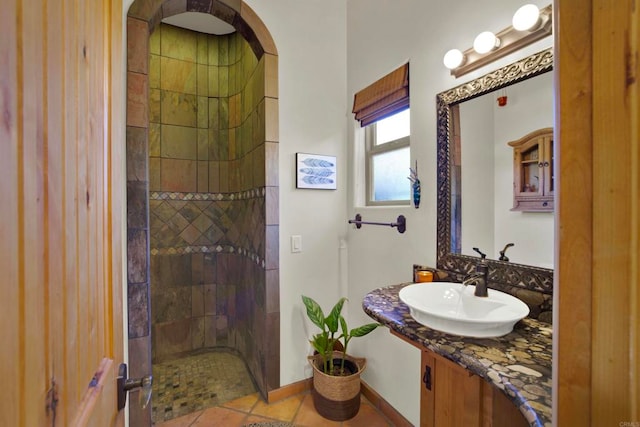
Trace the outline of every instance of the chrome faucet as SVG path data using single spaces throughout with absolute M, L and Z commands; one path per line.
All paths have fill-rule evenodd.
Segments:
M 488 266 L 485 259 L 487 254 L 482 253 L 478 248 L 474 247 L 473 250 L 480 254 L 481 257 L 480 260 L 476 266 L 475 272 L 465 279 L 462 283 L 465 286 L 471 285 L 475 285 L 475 290 L 474 295 L 480 297 L 488 297 L 487 285 L 488 281 Z

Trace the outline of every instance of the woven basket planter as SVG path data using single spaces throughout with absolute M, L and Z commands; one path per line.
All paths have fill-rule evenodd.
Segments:
M 322 417 L 335 421 L 343 421 L 354 417 L 358 412 L 360 408 L 360 376 L 366 367 L 366 359 L 362 358 L 357 358 L 347 355 L 345 358 L 345 366 L 350 363 L 353 368 L 356 372 L 347 376 L 340 376 L 328 375 L 324 373 L 322 368 L 323 360 L 321 355 L 308 356 L 309 362 L 314 369 L 312 394 L 315 409 Z M 334 364 L 339 365 L 343 356 L 343 352 L 334 352 L 333 355 Z

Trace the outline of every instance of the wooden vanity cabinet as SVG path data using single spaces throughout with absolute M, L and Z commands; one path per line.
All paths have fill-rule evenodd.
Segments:
M 456 427 L 460 426 L 471 427 L 525 427 L 529 425 L 516 407 L 502 392 L 482 378 L 474 374 L 453 362 L 426 349 L 422 349 L 421 391 L 420 427 Z
M 554 195 L 555 189 L 553 147 L 553 128 L 543 128 L 530 133 L 519 139 L 508 143 L 513 149 L 514 180 L 513 185 L 513 211 L 554 211 Z

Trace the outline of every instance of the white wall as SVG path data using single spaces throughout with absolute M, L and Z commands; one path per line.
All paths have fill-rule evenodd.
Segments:
M 301 299 L 302 293 L 316 299 L 326 311 L 345 293 L 340 291 L 342 272 L 346 273 L 346 250 L 338 247 L 346 232 L 347 142 L 345 121 L 346 103 L 346 6 L 344 0 L 271 0 L 267 2 L 259 0 L 245 0 L 263 21 L 274 39 L 279 54 L 280 190 L 280 248 L 281 386 L 312 376 L 306 357 L 310 349 L 307 337 L 316 332 L 306 320 Z M 302 152 L 337 156 L 338 168 L 338 190 L 299 190 L 295 188 L 295 152 Z M 302 235 L 302 253 L 290 253 L 290 235 Z
M 453 2 L 430 2 L 422 0 L 347 0 L 347 103 L 351 104 L 353 94 L 405 62 L 410 60 L 411 121 L 412 161 L 418 160 L 423 194 L 420 208 L 366 208 L 355 205 L 357 182 L 353 175 L 354 167 L 350 167 L 349 216 L 359 212 L 365 220 L 392 221 L 400 214 L 407 216 L 407 231 L 401 235 L 392 229 L 373 227 L 348 230 L 349 260 L 349 290 L 352 323 L 368 320 L 367 316 L 353 309 L 363 296 L 374 288 L 411 280 L 412 263 L 417 263 L 434 266 L 436 259 L 436 124 L 435 98 L 436 94 L 552 45 L 552 37 L 547 38 L 458 79 L 453 78 L 441 63 L 444 52 L 455 47 L 464 50 L 471 46 L 475 35 L 484 30 L 499 31 L 511 24 L 511 16 L 523 2 L 511 0 L 460 0 Z M 368 367 L 363 379 L 414 424 L 419 424 L 420 355 L 418 350 L 394 337 L 384 330 L 378 330 L 372 335 L 353 342 L 353 352 L 368 358 Z M 347 119 L 350 154 L 359 131 L 351 117 Z M 533 1 L 540 7 L 546 6 L 549 1 Z
M 495 192 L 493 183 L 495 167 L 494 160 L 495 130 L 493 125 L 494 121 L 494 94 L 489 94 L 465 102 L 460 105 L 461 175 L 462 206 L 461 211 L 461 254 L 473 256 L 479 256 L 472 248 L 476 247 L 490 258 L 497 258 L 494 254 L 495 239 L 494 218 L 495 214 L 494 205 Z
M 553 73 L 549 72 L 508 87 L 505 92 L 498 90 L 460 104 L 462 163 L 462 254 L 478 256 L 471 248 L 478 246 L 489 258 L 498 259 L 500 250 L 509 242 L 516 244 L 506 252 L 511 262 L 553 268 L 554 222 L 554 212 L 529 212 L 511 211 L 513 204 L 513 149 L 508 143 L 538 129 L 553 126 Z M 496 97 L 504 92 L 508 97 L 507 105 L 502 107 L 497 106 Z

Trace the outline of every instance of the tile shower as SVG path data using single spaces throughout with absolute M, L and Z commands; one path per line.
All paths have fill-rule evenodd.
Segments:
M 163 24 L 157 25 L 147 40 L 143 40 L 148 23 L 132 17 L 130 9 L 128 22 L 129 42 L 127 119 L 129 344 L 131 366 L 142 376 L 150 369 L 144 355 L 149 353 L 154 364 L 213 349 L 231 350 L 242 356 L 262 396 L 279 385 L 278 231 L 277 128 L 269 125 L 277 122 L 277 95 L 266 80 L 277 71 L 277 57 L 265 52 L 252 35 L 247 23 L 242 31 L 223 36 L 206 35 Z M 144 53 L 149 59 L 146 64 L 135 54 Z M 148 92 L 147 100 L 137 99 Z

